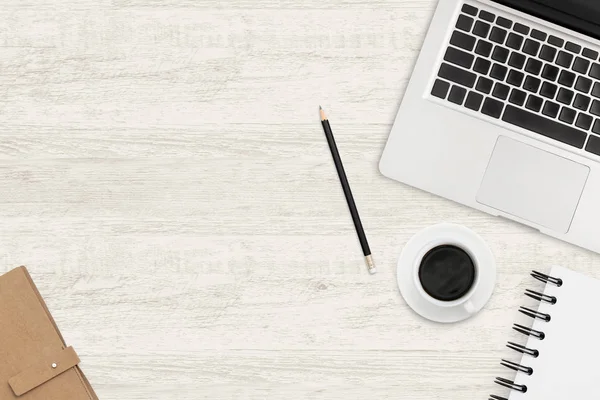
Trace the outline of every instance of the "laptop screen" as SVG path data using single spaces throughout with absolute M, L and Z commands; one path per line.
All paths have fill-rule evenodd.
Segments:
M 600 24 L 599 15 L 600 17 L 600 1 L 596 0 L 532 0 L 535 2 L 549 7 L 562 12 L 593 23 Z
M 600 39 L 600 0 L 491 0 L 496 2 L 532 15 L 537 17 L 593 37 Z

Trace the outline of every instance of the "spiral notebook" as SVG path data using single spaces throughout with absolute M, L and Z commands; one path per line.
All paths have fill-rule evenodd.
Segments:
M 531 327 L 515 324 L 513 329 L 529 337 L 526 346 L 509 342 L 508 347 L 515 351 L 513 358 L 502 360 L 502 364 L 511 370 L 517 371 L 516 378 L 512 380 L 500 377 L 496 379 L 496 383 L 511 390 L 508 400 L 555 400 L 600 398 L 597 387 L 600 383 L 600 369 L 596 364 L 600 358 L 600 325 L 597 314 L 600 307 L 598 296 L 600 292 L 600 281 L 560 267 L 554 267 L 548 275 L 537 272 L 532 273 L 533 277 L 547 284 L 543 293 L 527 290 L 526 295 L 540 301 L 539 309 L 535 310 L 523 307 L 519 311 L 535 320 Z M 491 395 L 490 400 L 507 400 L 503 396 Z

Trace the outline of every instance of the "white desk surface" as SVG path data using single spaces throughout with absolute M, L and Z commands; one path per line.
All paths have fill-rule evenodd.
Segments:
M 541 288 L 527 273 L 557 263 L 599 277 L 600 256 L 543 236 L 527 228 L 477 212 L 383 178 L 376 167 L 435 5 L 436 0 L 334 0 L 329 2 L 281 0 L 5 0 L 0 8 L 0 273 L 27 264 L 67 340 L 81 354 L 82 366 L 102 400 L 195 399 L 487 399 L 488 393 L 507 394 L 492 383 L 494 376 L 512 376 L 499 365 L 500 357 L 516 358 L 504 345 L 507 339 L 523 340 L 510 330 L 520 304 L 532 304 L 522 294 L 526 288 Z M 426 322 L 410 312 L 396 288 L 395 262 L 404 244 L 417 230 L 443 221 L 460 222 L 484 236 L 498 258 L 498 281 L 495 294 L 483 312 L 468 322 L 447 327 Z M 318 104 L 328 111 L 380 273 L 369 277 L 318 118 Z

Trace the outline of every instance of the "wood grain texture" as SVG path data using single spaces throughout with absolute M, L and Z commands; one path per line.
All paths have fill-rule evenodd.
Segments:
M 83 368 L 102 399 L 325 399 L 370 398 L 415 400 L 487 398 L 488 393 L 506 394 L 492 385 L 493 377 L 504 373 L 498 359 L 513 355 L 503 348 L 506 339 L 523 340 L 509 330 L 527 288 L 541 287 L 527 276 L 527 271 L 557 263 L 599 277 L 600 257 L 524 228 L 387 180 L 378 173 L 377 163 L 435 6 L 436 0 L 334 0 L 329 2 L 278 0 L 99 0 L 5 0 L 0 7 L 0 272 L 26 264 L 68 341 L 81 354 Z M 443 221 L 458 222 L 478 231 L 491 246 L 499 262 L 496 293 L 483 312 L 470 321 L 448 327 L 425 322 L 412 313 L 399 295 L 395 282 L 395 263 L 404 244 L 417 230 Z M 367 272 L 318 119 L 319 103 L 328 111 L 380 273 L 372 278 Z

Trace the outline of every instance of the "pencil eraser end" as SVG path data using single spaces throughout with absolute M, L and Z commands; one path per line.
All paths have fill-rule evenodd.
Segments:
M 365 261 L 368 268 L 370 274 L 373 275 L 377 272 L 374 264 L 373 259 L 371 255 L 367 255 L 369 256 L 365 256 Z

